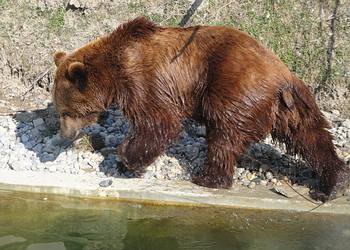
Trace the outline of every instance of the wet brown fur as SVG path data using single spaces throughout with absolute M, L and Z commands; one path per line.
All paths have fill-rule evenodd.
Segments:
M 232 28 L 200 26 L 185 28 L 169 28 L 159 27 L 144 18 L 138 18 L 120 26 L 108 36 L 102 37 L 70 54 L 56 54 L 55 61 L 58 66 L 53 95 L 58 111 L 68 117 L 90 117 L 104 110 L 113 103 L 118 103 L 130 125 L 130 132 L 118 151 L 125 166 L 136 173 L 140 173 L 162 153 L 173 139 L 177 137 L 181 130 L 181 121 L 187 118 L 193 118 L 205 124 L 207 130 L 208 158 L 202 174 L 194 178 L 195 183 L 209 187 L 229 188 L 232 184 L 232 179 L 237 159 L 251 143 L 259 141 L 271 133 L 274 139 L 285 143 L 290 154 L 299 154 L 317 171 L 322 184 L 321 189 L 324 200 L 335 197 L 337 191 L 344 187 L 349 178 L 349 171 L 344 163 L 336 155 L 330 134 L 327 130 L 329 125 L 319 110 L 309 89 L 271 52 L 245 33 Z M 85 68 L 68 69 L 73 62 L 81 62 Z

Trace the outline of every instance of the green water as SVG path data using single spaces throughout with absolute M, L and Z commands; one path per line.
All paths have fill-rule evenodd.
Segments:
M 234 209 L 194 208 L 171 206 L 157 206 L 113 201 L 70 198 L 58 196 L 12 192 L 0 190 L 0 249 L 12 250 L 16 249 L 42 250 L 81 249 L 122 249 L 139 250 L 143 249 L 158 250 L 188 249 L 221 250 L 262 249 L 274 250 L 321 249 L 350 249 L 350 216 L 334 216 L 321 214 L 299 213 L 285 213 L 278 212 Z

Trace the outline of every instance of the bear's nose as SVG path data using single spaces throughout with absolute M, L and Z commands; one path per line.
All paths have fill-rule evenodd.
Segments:
M 60 129 L 60 135 L 65 138 L 73 141 L 74 140 L 79 136 L 80 132 L 80 130 L 68 130 Z

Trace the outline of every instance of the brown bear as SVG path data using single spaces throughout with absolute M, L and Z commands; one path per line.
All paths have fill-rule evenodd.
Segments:
M 79 129 L 96 121 L 100 113 L 113 103 L 118 104 L 130 125 L 129 135 L 119 147 L 118 152 L 126 168 L 137 174 L 142 174 L 146 166 L 153 162 L 180 133 L 183 119 L 192 118 L 204 124 L 207 130 L 208 156 L 203 172 L 192 179 L 195 183 L 203 186 L 217 188 L 231 188 L 236 161 L 249 145 L 262 139 L 270 133 L 275 140 L 285 143 L 289 153 L 301 155 L 315 170 L 319 176 L 321 185 L 316 197 L 324 201 L 342 194 L 349 183 L 350 171 L 343 161 L 337 157 L 331 135 L 328 131 L 329 126 L 316 104 L 315 100 L 307 86 L 291 72 L 279 58 L 247 34 L 233 28 L 213 26 L 198 26 L 186 28 L 160 27 L 145 18 L 141 17 L 120 25 L 110 34 L 100 38 L 71 53 L 57 52 L 53 58 L 57 67 L 53 92 L 54 103 L 60 115 L 61 135 L 74 139 Z

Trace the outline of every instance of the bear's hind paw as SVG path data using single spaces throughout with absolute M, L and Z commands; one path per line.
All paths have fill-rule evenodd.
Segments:
M 197 185 L 206 187 L 211 188 L 221 188 L 228 189 L 232 187 L 232 176 L 231 178 L 228 176 L 215 176 L 199 174 L 200 175 L 197 175 L 192 177 L 192 182 Z

